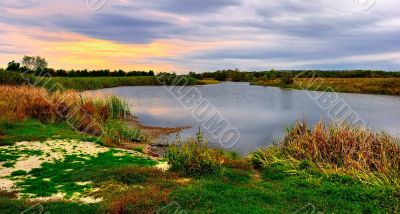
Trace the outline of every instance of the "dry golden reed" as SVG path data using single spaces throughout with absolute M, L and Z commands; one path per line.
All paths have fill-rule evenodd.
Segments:
M 0 85 L 0 120 L 13 121 L 22 121 L 28 119 L 35 119 L 45 123 L 54 122 L 67 121 L 77 129 L 89 133 L 96 133 L 101 134 L 101 132 L 99 124 L 103 123 L 109 119 L 120 119 L 126 116 L 128 111 L 127 107 L 122 101 L 115 97 L 103 98 L 88 97 L 88 96 L 83 97 L 76 91 L 72 90 L 52 93 L 43 88 L 27 86 L 14 86 Z
M 251 154 L 251 160 L 254 166 L 258 168 L 267 168 L 275 164 L 283 164 L 294 173 L 298 173 L 305 166 L 301 166 L 305 163 L 325 174 L 340 173 L 349 175 L 359 179 L 362 182 L 378 185 L 391 186 L 400 190 L 400 152 L 399 139 L 393 137 L 385 133 L 371 130 L 359 127 L 354 127 L 347 125 L 336 125 L 332 124 L 326 125 L 322 122 L 317 123 L 315 126 L 311 127 L 305 122 L 297 121 L 293 127 L 289 128 L 282 142 L 259 150 Z
M 305 122 L 297 122 L 295 125 L 287 134 L 282 145 L 282 149 L 293 157 L 300 160 L 304 159 L 308 159 L 314 162 L 329 164 L 340 168 L 362 170 L 360 171 L 377 172 L 387 175 L 399 175 L 400 171 L 400 150 L 398 140 L 384 133 L 377 133 L 368 129 L 352 127 L 345 125 L 333 125 L 325 126 L 323 122 L 319 122 L 311 130 Z

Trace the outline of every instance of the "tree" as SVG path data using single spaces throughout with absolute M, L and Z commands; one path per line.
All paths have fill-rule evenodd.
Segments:
M 60 69 L 55 72 L 56 76 L 60 76 L 63 77 L 67 76 L 67 72 L 65 71 L 66 70 Z
M 43 58 L 39 56 L 33 57 L 35 56 L 24 56 L 22 61 L 22 65 L 27 68 L 27 69 L 31 71 L 38 72 L 42 71 L 47 68 L 48 64 L 45 58 Z
M 9 71 L 19 71 L 21 64 L 16 62 L 15 61 L 14 59 L 13 61 L 9 62 L 7 67 L 6 70 Z
M 276 78 L 276 71 L 273 69 L 271 69 L 269 73 L 268 79 L 271 80 L 275 80 Z
M 281 75 L 281 84 L 286 85 L 292 84 L 294 81 L 292 77 L 292 74 L 289 72 L 282 72 Z

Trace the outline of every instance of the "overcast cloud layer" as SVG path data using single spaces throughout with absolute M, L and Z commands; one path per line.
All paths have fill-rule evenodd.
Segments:
M 397 0 L 343 0 L 339 1 L 319 0 L 297 0 L 275 1 L 246 0 L 66 0 L 0 0 L 0 63 L 4 64 L 12 59 L 19 59 L 26 54 L 41 55 L 47 58 L 51 67 L 62 68 L 70 68 L 151 69 L 184 72 L 236 68 L 244 70 L 287 69 L 369 69 L 400 70 L 400 12 Z M 97 7 L 106 1 L 102 8 Z

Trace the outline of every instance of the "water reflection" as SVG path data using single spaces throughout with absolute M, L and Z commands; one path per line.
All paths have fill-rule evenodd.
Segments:
M 318 106 L 305 91 L 295 90 L 288 90 L 270 87 L 251 86 L 246 83 L 227 83 L 197 87 L 201 93 L 232 125 L 238 129 L 241 135 L 239 143 L 231 149 L 244 154 L 261 146 L 268 145 L 282 136 L 284 127 L 293 123 L 299 118 L 304 117 L 311 123 L 315 123 L 321 119 L 329 120 L 327 113 Z M 171 94 L 162 87 L 142 86 L 138 87 L 122 87 L 93 91 L 89 93 L 113 94 L 122 97 L 128 102 L 135 114 L 143 124 L 151 126 L 163 126 L 167 127 L 188 126 L 194 127 L 181 132 L 182 137 L 193 136 L 196 131 L 202 124 L 194 119 L 190 110 L 186 110 Z M 400 97 L 373 95 L 345 94 L 339 94 L 339 98 L 343 99 L 372 128 L 385 131 L 398 136 L 400 128 Z M 218 139 L 212 139 L 209 134 L 205 133 L 213 145 L 218 146 Z

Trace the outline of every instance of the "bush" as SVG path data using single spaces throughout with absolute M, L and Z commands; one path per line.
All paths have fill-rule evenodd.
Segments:
M 208 147 L 208 142 L 203 140 L 201 131 L 199 131 L 196 139 L 190 138 L 182 145 L 180 145 L 180 141 L 178 138 L 177 142 L 169 147 L 166 154 L 166 158 L 171 166 L 171 170 L 183 171 L 190 175 L 205 175 L 214 173 L 218 171 L 221 167 L 223 163 L 223 157 L 220 151 Z
M 16 72 L 6 71 L 0 70 L 0 85 L 18 85 L 27 84 L 30 82 L 25 78 L 23 78 L 22 74 L 18 72 Z M 31 77 L 33 76 L 28 76 Z

